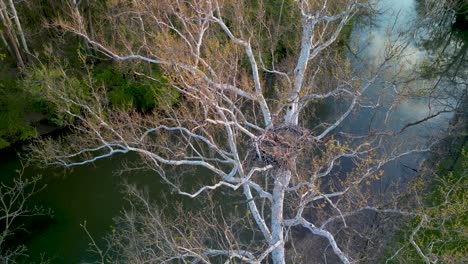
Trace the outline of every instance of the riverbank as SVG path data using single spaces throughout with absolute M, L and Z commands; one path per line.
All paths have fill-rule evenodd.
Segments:
M 457 143 L 452 146 L 455 155 L 450 155 L 450 151 L 440 152 L 424 164 L 424 170 L 418 180 L 413 183 L 413 199 L 419 200 L 420 207 L 416 212 L 417 216 L 400 227 L 400 231 L 395 234 L 393 242 L 389 244 L 383 259 L 387 263 L 400 263 L 405 262 L 418 263 L 427 258 L 442 263 L 459 263 L 468 260 L 468 255 L 466 251 L 468 247 L 468 240 L 466 233 L 468 214 L 468 202 L 466 198 L 466 186 L 468 186 L 468 148 L 465 144 L 467 136 L 461 136 Z M 448 146 L 441 146 L 446 150 Z

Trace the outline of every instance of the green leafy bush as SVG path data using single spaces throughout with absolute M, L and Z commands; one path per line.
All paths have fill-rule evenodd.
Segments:
M 414 245 L 417 245 L 426 257 L 434 263 L 460 263 L 467 259 L 468 255 L 468 213 L 467 209 L 468 205 L 466 197 L 466 186 L 468 186 L 468 148 L 465 146 L 456 162 L 455 166 L 449 165 L 453 160 L 448 158 L 442 160 L 438 166 L 436 176 L 430 184 L 430 191 L 424 195 L 424 205 L 421 209 L 421 216 L 417 216 L 409 223 L 397 234 L 395 243 L 392 245 L 392 249 L 388 251 L 387 258 L 395 252 L 399 253 L 385 263 L 402 263 L 402 261 L 409 263 L 424 263 L 423 259 L 417 251 Z M 424 188 L 425 183 L 420 180 L 416 185 L 416 189 L 419 190 Z M 410 244 L 412 239 L 414 244 Z
M 154 71 L 150 76 L 153 80 L 131 73 L 126 72 L 113 65 L 109 65 L 109 66 L 97 68 L 92 71 L 92 75 L 95 80 L 97 85 L 101 85 L 106 88 L 111 105 L 120 108 L 124 108 L 133 107 L 142 112 L 146 112 L 160 106 L 162 102 L 174 104 L 178 97 L 178 93 L 168 88 L 166 79 L 157 71 Z
M 12 143 L 19 140 L 27 140 L 37 136 L 37 132 L 34 127 L 27 123 L 25 119 L 29 109 L 31 102 L 27 96 L 18 88 L 14 79 L 5 77 L 0 80 L 0 149 L 7 147 Z

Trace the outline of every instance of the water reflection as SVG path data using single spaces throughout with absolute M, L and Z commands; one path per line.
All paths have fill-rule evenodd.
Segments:
M 419 144 L 427 141 L 427 137 L 441 134 L 439 129 L 446 129 L 449 120 L 453 117 L 453 113 L 448 113 L 456 107 L 456 97 L 447 97 L 448 91 L 453 92 L 458 89 L 452 84 L 443 83 L 440 79 L 444 76 L 434 76 L 434 78 L 422 78 L 421 69 L 433 59 L 433 55 L 421 43 L 421 36 L 430 32 L 430 28 L 420 26 L 420 15 L 416 10 L 416 2 L 412 0 L 399 1 L 395 0 L 380 1 L 378 7 L 379 13 L 377 17 L 370 20 L 359 21 L 359 26 L 352 32 L 351 45 L 355 51 L 359 51 L 359 56 L 364 59 L 359 60 L 352 57 L 353 65 L 358 69 L 366 71 L 372 71 L 373 67 L 380 65 L 390 54 L 396 51 L 398 55 L 394 61 L 390 60 L 392 66 L 383 76 L 367 93 L 368 99 L 378 110 L 377 117 L 370 118 L 365 110 L 357 114 L 359 121 L 370 127 L 381 129 L 385 126 L 394 131 L 404 128 L 406 124 L 413 123 L 430 116 L 435 116 L 420 124 L 425 127 L 411 127 L 400 141 L 412 138 L 412 142 Z M 344 130 L 354 130 L 352 124 L 348 123 Z M 447 46 L 457 45 L 448 41 Z
M 413 149 L 422 149 L 430 147 L 447 135 L 456 112 L 467 108 L 460 105 L 465 100 L 466 105 L 467 78 L 466 47 L 468 43 L 464 38 L 456 37 L 457 33 L 452 30 L 450 20 L 446 19 L 447 23 L 434 23 L 436 19 L 444 19 L 438 14 L 424 12 L 416 0 L 384 0 L 374 4 L 379 8 L 376 16 L 358 18 L 352 32 L 349 45 L 349 58 L 356 75 L 364 79 L 372 73 L 386 60 L 390 65 L 381 76 L 364 94 L 360 109 L 353 113 L 337 132 L 337 137 L 342 133 L 360 135 L 379 133 L 387 134 L 383 142 L 380 155 L 392 156 Z M 374 197 L 380 197 L 391 192 L 389 188 L 401 188 L 418 174 L 419 168 L 423 161 L 429 157 L 428 153 L 405 156 L 387 164 L 384 169 L 382 180 L 373 186 Z M 343 160 L 340 171 L 336 171 L 336 177 L 353 169 L 352 160 Z M 397 53 L 395 57 L 389 57 Z
M 359 57 L 363 58 L 362 62 L 366 62 L 368 67 L 380 65 L 387 58 L 392 54 L 401 52 L 397 60 L 394 61 L 394 69 L 401 71 L 401 67 L 409 70 L 421 62 L 425 55 L 425 51 L 417 47 L 411 40 L 414 36 L 408 30 L 415 27 L 417 23 L 417 14 L 415 8 L 415 2 L 412 0 L 388 0 L 384 1 L 374 1 L 373 5 L 378 13 L 376 16 L 358 19 L 357 24 L 353 31 L 351 42 L 354 43 L 354 49 L 359 52 Z

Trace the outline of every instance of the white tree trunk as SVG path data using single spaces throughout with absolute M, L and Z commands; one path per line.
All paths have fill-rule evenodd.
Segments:
M 288 108 L 284 120 L 285 123 L 298 124 L 299 110 L 299 96 L 300 92 L 303 87 L 304 78 L 304 74 L 307 68 L 312 42 L 313 24 L 309 22 L 303 22 L 303 30 L 301 44 L 301 50 L 299 58 L 296 66 L 294 70 L 294 75 L 295 79 L 294 84 L 294 88 L 290 96 L 290 100 Z
M 10 18 L 8 14 L 6 5 L 5 4 L 2 0 L 0 0 L 0 17 L 1 23 L 0 27 L 9 43 L 9 48 L 12 52 L 12 56 L 16 57 L 17 64 L 20 69 L 24 69 L 24 62 L 19 49 L 17 39 L 14 35 L 12 31 L 12 27 Z
M 284 233 L 283 222 L 284 218 L 283 215 L 283 211 L 285 192 L 286 189 L 289 184 L 291 177 L 291 170 L 278 170 L 275 176 L 275 180 L 273 192 L 272 212 L 271 221 L 272 239 L 270 244 L 272 245 L 280 241 L 282 242 L 272 251 L 272 259 L 275 264 L 281 264 L 285 263 Z
M 9 0 L 9 2 L 10 8 L 13 14 L 13 18 L 15 22 L 21 41 L 23 47 L 25 52 L 28 54 L 30 54 L 26 40 L 19 19 L 13 0 Z

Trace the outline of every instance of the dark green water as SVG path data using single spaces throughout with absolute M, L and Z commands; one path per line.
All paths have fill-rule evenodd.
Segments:
M 23 263 L 38 262 L 44 253 L 45 259 L 52 259 L 52 263 L 76 263 L 93 260 L 96 256 L 87 251 L 89 239 L 81 226 L 85 221 L 88 230 L 98 242 L 106 233 L 111 232 L 112 218 L 117 215 L 125 204 L 121 192 L 122 176 L 130 182 L 149 189 L 152 196 L 157 199 L 161 185 L 158 178 L 151 172 L 140 171 L 124 173 L 120 176 L 113 173 L 122 168 L 122 163 L 136 157 L 115 156 L 109 159 L 99 161 L 91 165 L 76 167 L 71 170 L 57 169 L 41 169 L 29 166 L 25 171 L 23 176 L 30 177 L 37 175 L 42 175 L 41 185 L 47 184 L 46 188 L 35 196 L 30 205 L 40 205 L 54 211 L 53 216 L 49 217 L 38 217 L 29 219 L 26 226 L 30 233 L 19 232 L 15 239 L 20 240 L 27 244 L 29 258 L 25 259 Z M 17 175 L 14 171 L 22 166 L 13 152 L 4 152 L 0 163 L 1 179 L 5 180 Z

